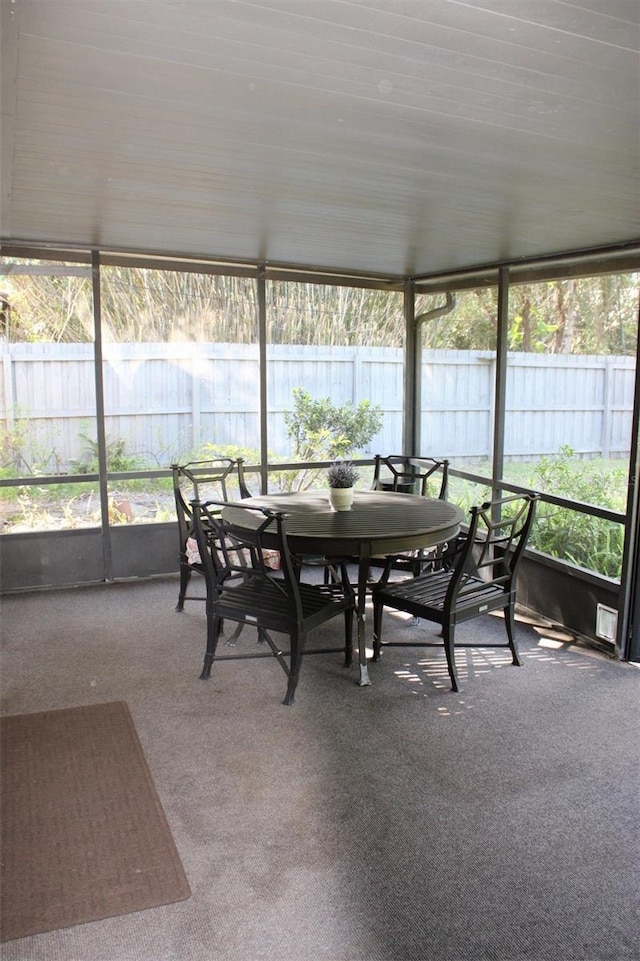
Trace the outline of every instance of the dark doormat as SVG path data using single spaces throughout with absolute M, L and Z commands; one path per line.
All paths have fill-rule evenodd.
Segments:
M 0 940 L 4 941 L 136 911 L 186 899 L 191 892 L 126 703 L 112 702 L 69 709 L 0 718 L 1 740 L 0 767 L 1 817 Z

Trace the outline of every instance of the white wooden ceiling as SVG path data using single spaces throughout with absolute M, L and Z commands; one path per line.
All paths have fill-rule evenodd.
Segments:
M 639 0 L 63 0 L 2 0 L 2 241 L 73 245 L 318 267 L 383 275 L 419 275 L 474 265 L 637 241 L 640 235 Z

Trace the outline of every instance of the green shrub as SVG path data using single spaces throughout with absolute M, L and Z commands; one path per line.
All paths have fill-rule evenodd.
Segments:
M 624 540 L 624 525 L 542 501 L 538 505 L 528 546 L 548 555 L 612 578 L 620 578 Z M 627 482 L 627 465 L 599 459 L 585 460 L 578 457 L 570 446 L 564 445 L 555 456 L 544 457 L 534 464 L 511 464 L 504 478 L 522 487 L 594 506 L 603 507 L 624 514 L 626 510 Z M 449 498 L 466 510 L 490 497 L 490 480 L 485 487 L 462 478 L 453 477 L 450 485 Z
M 347 402 L 339 406 L 334 405 L 328 397 L 315 399 L 303 388 L 293 388 L 294 409 L 284 413 L 287 434 L 293 442 L 293 451 L 295 459 L 303 461 L 326 460 L 343 460 L 351 457 L 357 452 L 365 448 L 373 437 L 382 428 L 382 417 L 381 408 L 365 399 L 356 405 Z
M 140 469 L 140 465 L 134 456 L 125 454 L 125 440 L 121 438 L 112 438 L 106 437 L 106 448 L 107 470 L 111 472 L 123 472 Z M 84 444 L 83 456 L 75 466 L 75 473 L 99 473 L 98 442 L 84 433 L 79 434 Z
M 621 572 L 624 537 L 624 525 L 547 503 L 540 503 L 530 545 L 554 557 L 565 559 L 577 565 L 617 579 Z M 627 466 L 604 468 L 602 461 L 585 461 L 577 458 L 573 449 L 565 444 L 555 458 L 542 457 L 534 469 L 531 486 L 539 491 L 624 513 L 626 509 Z

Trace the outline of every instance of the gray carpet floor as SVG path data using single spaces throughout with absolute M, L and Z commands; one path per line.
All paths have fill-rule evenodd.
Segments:
M 198 680 L 204 647 L 204 607 L 194 601 L 175 614 L 176 578 L 2 598 L 2 714 L 17 714 L 115 700 L 128 702 L 194 895 L 185 902 L 6 943 L 1 948 L 3 961 L 481 961 L 615 961 L 640 958 L 639 876 L 640 754 L 638 734 L 640 671 L 521 620 L 517 634 L 525 665 L 513 668 L 507 651 L 468 648 L 458 654 L 464 691 L 451 693 L 443 653 L 391 648 L 370 669 L 372 687 L 360 688 L 337 654 L 305 658 L 294 707 L 282 706 L 286 677 L 273 659 L 217 663 L 209 683 Z M 461 628 L 461 638 L 503 639 L 503 620 L 489 616 Z M 437 628 L 386 615 L 387 637 Z M 320 644 L 334 641 L 342 629 L 340 619 L 317 634 Z M 247 630 L 239 644 L 256 645 Z

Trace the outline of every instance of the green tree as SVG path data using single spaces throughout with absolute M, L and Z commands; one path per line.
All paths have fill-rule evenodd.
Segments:
M 365 399 L 356 405 L 349 402 L 336 406 L 328 397 L 313 399 L 309 393 L 302 388 L 293 388 L 293 409 L 284 413 L 287 434 L 293 443 L 293 454 L 299 461 L 343 460 L 351 457 L 362 450 L 382 427 L 382 409 Z M 319 477 L 320 471 L 310 471 L 288 479 L 290 486 L 300 488 L 310 486 Z
M 355 406 L 350 401 L 336 407 L 328 397 L 315 399 L 302 388 L 293 388 L 294 410 L 284 413 L 287 434 L 293 442 L 293 451 L 296 458 L 303 461 L 345 459 L 363 449 L 382 426 L 382 415 L 380 407 L 365 399 Z
M 511 285 L 509 291 L 509 317 L 508 348 L 513 351 L 554 354 L 605 354 L 634 355 L 637 341 L 639 273 L 625 272 L 585 277 L 578 277 Z M 421 325 L 422 347 L 432 349 L 495 350 L 497 326 L 497 285 L 455 292 L 455 302 L 452 310 L 444 310 Z M 428 312 L 444 304 L 444 293 L 420 295 L 416 300 L 416 315 Z

